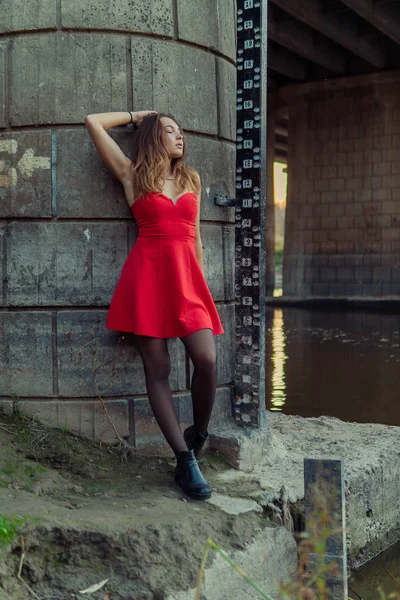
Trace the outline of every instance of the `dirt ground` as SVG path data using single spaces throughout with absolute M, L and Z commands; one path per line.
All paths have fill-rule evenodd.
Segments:
M 0 600 L 23 600 L 35 597 L 29 590 L 28 585 L 40 600 L 68 600 L 87 597 L 105 600 L 163 600 L 173 591 L 194 587 L 206 540 L 210 536 L 227 551 L 244 547 L 258 531 L 270 525 L 265 515 L 249 512 L 238 517 L 227 514 L 211 504 L 189 501 L 173 482 L 173 460 L 134 456 L 129 462 L 123 463 L 114 448 L 97 445 L 61 430 L 52 430 L 19 415 L 11 417 L 0 414 L 0 518 L 19 518 L 17 533 L 11 543 L 0 547 Z M 230 468 L 217 455 L 209 453 L 201 462 L 202 471 L 215 491 L 213 484 L 218 474 Z M 92 595 L 82 595 L 80 591 L 108 578 L 106 585 Z M 20 565 L 23 582 L 17 576 Z

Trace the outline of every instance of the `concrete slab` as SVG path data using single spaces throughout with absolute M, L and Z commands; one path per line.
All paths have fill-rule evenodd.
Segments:
M 287 580 L 288 574 L 295 571 L 297 558 L 296 545 L 293 537 L 283 528 L 270 529 L 260 532 L 245 549 L 229 553 L 229 557 L 249 575 L 265 593 L 275 598 L 280 597 L 280 580 Z M 254 589 L 239 575 L 233 571 L 231 566 L 217 553 L 211 567 L 206 569 L 202 589 L 203 593 L 202 598 L 209 600 L 258 600 L 260 596 L 259 592 Z M 196 590 L 191 591 L 175 593 L 169 596 L 167 600 L 196 600 Z
M 210 449 L 217 451 L 227 460 L 230 465 L 239 470 L 245 472 L 252 471 L 262 463 L 263 455 L 268 442 L 268 434 L 267 430 L 249 429 L 241 428 L 231 423 L 229 424 L 220 426 L 212 431 L 210 437 Z M 224 476 L 227 478 L 231 477 L 235 478 L 234 472 L 230 471 Z
M 85 116 L 90 113 L 111 111 L 119 107 L 126 108 L 127 96 L 126 50 L 126 41 L 124 36 L 113 35 L 62 32 L 55 34 L 51 33 L 15 38 L 11 52 L 10 93 L 10 120 L 12 126 L 83 122 Z M 29 89 L 29 97 L 25 92 Z M 47 68 L 41 68 L 44 63 Z
M 204 222 L 201 227 L 201 234 L 204 250 L 204 263 L 206 279 L 213 297 L 214 301 L 229 300 L 233 300 L 233 282 L 230 278 L 232 271 L 232 259 L 234 256 L 234 234 L 233 230 L 219 225 L 211 225 Z M 225 260 L 228 264 L 225 267 Z
M 252 500 L 241 498 L 235 498 L 214 492 L 213 491 L 212 497 L 207 501 L 212 504 L 228 514 L 235 515 L 239 515 L 244 513 L 253 511 L 258 512 L 262 512 L 263 510 L 259 504 Z
M 8 301 L 11 306 L 32 305 L 33 301 L 38 305 L 79 305 L 103 306 L 110 301 L 127 254 L 127 223 L 25 223 L 13 222 L 9 227 L 7 264 L 8 284 Z M 75 253 L 70 253 L 73 245 Z
M 222 221 L 234 223 L 234 209 L 215 206 L 209 197 L 210 187 L 219 192 L 226 195 L 231 198 L 235 198 L 235 175 L 230 166 L 235 163 L 235 146 L 229 143 L 188 135 L 188 144 L 187 163 L 198 170 L 201 178 L 202 189 L 201 212 L 201 216 L 202 220 Z M 232 230 L 234 236 L 234 227 Z
M 211 48 L 225 55 L 234 61 L 236 57 L 235 51 L 236 39 L 235 30 L 236 8 L 236 3 L 231 0 L 204 0 L 200 3 L 195 0 L 178 0 L 177 5 L 178 27 L 179 38 L 186 41 L 191 42 Z
M 177 0 L 178 29 L 179 39 L 191 42 L 217 50 L 219 49 L 218 3 L 214 0 L 204 0 L 200 3 L 195 0 Z
M 98 400 L 63 400 L 61 402 L 57 400 L 53 401 L 37 400 L 25 401 L 21 400 L 18 404 L 18 409 L 22 414 L 42 423 L 46 423 L 46 426 L 60 429 L 65 428 L 69 432 L 83 436 L 91 440 L 100 441 L 110 444 L 116 443 L 118 439 L 107 417 L 101 404 Z M 107 411 L 114 423 L 120 436 L 127 439 L 129 432 L 128 399 L 106 400 Z M 0 401 L 0 408 L 10 415 L 10 408 L 5 401 Z
M 81 29 L 96 29 L 151 33 L 170 37 L 174 35 L 172 0 L 120 0 L 112 5 L 111 11 L 109 0 L 89 0 L 83 3 L 78 0 L 61 0 L 61 22 L 63 27 Z
M 235 62 L 236 58 L 236 11 L 237 9 L 236 0 L 217 0 L 218 10 L 219 32 L 219 46 L 221 53 L 228 57 Z
M 216 395 L 210 422 L 211 429 L 223 423 L 228 421 L 231 414 L 231 398 L 232 392 L 230 387 L 226 386 L 227 387 L 218 387 L 216 391 Z M 179 416 L 182 429 L 193 424 L 193 416 L 191 395 L 189 391 L 178 396 L 179 404 Z
M 218 385 L 229 384 L 233 381 L 234 375 L 234 359 L 232 351 L 235 342 L 234 317 L 234 306 L 230 304 L 226 304 L 224 305 L 218 305 L 218 311 L 224 330 L 224 335 L 215 337 L 215 340 L 217 352 L 217 381 Z
M 106 310 L 77 311 L 62 311 L 58 312 L 57 335 L 58 382 L 60 396 L 66 397 L 97 396 L 93 373 L 93 369 L 101 365 L 96 371 L 96 377 L 101 395 L 118 396 L 145 394 L 146 390 L 142 362 L 133 344 L 132 335 L 105 330 Z M 178 340 L 170 340 L 169 345 L 171 360 L 171 370 L 170 383 L 173 391 L 178 391 L 186 388 L 186 377 L 184 351 L 184 345 Z
M 0 23 L 0 33 L 19 31 L 30 31 L 40 29 L 56 29 L 56 10 L 57 0 L 41 0 L 38 2 L 27 2 L 24 0 L 14 0 L 11 2 L 2 2 L 2 17 Z
M 33 132 L 16 132 L 0 135 L 0 217 L 32 217 L 51 218 L 51 213 L 51 131 L 35 131 Z M 0 118 L 1 114 L 1 89 L 0 91 Z
M 0 312 L 0 369 L 1 395 L 10 395 L 33 397 L 37 396 L 46 397 L 52 396 L 53 392 L 52 335 L 51 314 L 44 312 Z
M 67 130 L 57 131 L 57 215 L 61 217 L 86 217 L 121 218 L 132 217 L 124 196 L 122 186 L 115 184 L 115 179 L 99 157 L 86 130 Z M 188 147 L 187 163 L 199 171 L 202 181 L 202 194 L 201 217 L 204 222 L 208 220 L 234 222 L 234 209 L 216 207 L 209 199 L 207 190 L 212 184 L 231 197 L 235 195 L 235 178 L 230 166 L 234 163 L 235 148 L 229 143 L 187 135 Z M 226 257 L 225 264 L 233 287 L 233 259 L 232 246 L 234 242 L 234 228 L 226 227 L 223 231 L 223 246 Z M 130 142 L 131 130 L 127 128 L 111 132 L 112 137 L 118 142 L 126 154 L 130 156 Z M 135 97 L 135 103 L 141 104 Z M 233 297 L 233 288 L 230 295 Z M 176 119 L 180 116 L 177 112 Z
M 204 133 L 213 134 L 218 134 L 217 113 L 217 98 L 216 85 L 210 85 L 210 81 L 216 81 L 216 70 L 214 56 L 200 49 L 178 44 L 138 37 L 133 37 L 131 41 L 132 51 L 132 81 L 135 106 L 140 106 L 166 113 L 171 113 L 176 117 L 183 128 Z M 197 102 L 201 98 L 201 103 Z
M 344 464 L 347 510 L 347 533 L 349 548 L 349 567 L 356 568 L 393 543 L 400 536 L 400 473 L 398 468 L 400 455 L 400 428 L 387 425 L 347 423 L 331 417 L 307 418 L 284 415 L 280 413 L 268 413 L 268 430 L 263 433 L 254 431 L 254 441 L 259 435 L 259 443 L 251 443 L 252 437 L 238 436 L 235 430 L 219 431 L 215 441 L 215 446 L 224 455 L 226 451 L 230 463 L 246 472 L 235 475 L 232 471 L 219 475 L 220 484 L 234 494 L 245 488 L 250 490 L 249 495 L 266 508 L 271 503 L 280 503 L 282 486 L 286 488 L 288 504 L 301 504 L 304 497 L 303 458 L 334 459 L 343 460 Z M 248 461 L 243 461 L 242 457 L 247 450 Z M 259 453 L 260 457 L 256 465 L 255 452 Z M 214 448 L 213 438 L 210 445 Z
M 0 128 L 6 127 L 6 78 L 6 59 L 8 44 L 2 41 L 0 44 Z
M 3 273 L 3 263 L 5 259 L 6 243 L 7 229 L 6 225 L 2 226 L 0 223 L 0 269 Z M 4 302 L 4 294 L 5 282 L 3 276 L 0 279 L 0 306 L 2 306 Z
M 236 140 L 236 66 L 221 58 L 217 58 L 217 71 L 218 91 L 219 135 L 224 138 L 234 141 Z M 231 94 L 227 94 L 227 90 L 232 90 Z
M 86 129 L 64 129 L 56 132 L 57 148 L 57 169 L 56 173 L 57 195 L 57 216 L 64 218 L 132 218 L 132 214 L 125 197 L 122 185 L 119 184 L 99 156 L 91 139 Z M 125 153 L 129 157 L 131 146 L 132 128 L 121 128 L 109 132 Z

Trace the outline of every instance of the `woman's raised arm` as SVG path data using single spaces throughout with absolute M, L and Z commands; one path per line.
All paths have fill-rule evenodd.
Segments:
M 107 132 L 109 128 L 126 125 L 132 122 L 134 125 L 139 126 L 144 118 L 149 115 L 154 113 L 154 111 L 146 111 L 130 112 L 126 111 L 124 112 L 114 112 L 94 114 L 88 115 L 85 120 L 85 124 L 99 154 L 104 161 L 121 183 L 125 184 L 130 178 L 130 171 L 131 161 L 122 151 L 118 145 Z

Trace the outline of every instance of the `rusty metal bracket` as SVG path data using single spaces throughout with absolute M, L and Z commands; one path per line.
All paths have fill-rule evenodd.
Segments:
M 215 193 L 211 195 L 210 194 L 210 199 L 216 206 L 223 207 L 235 207 L 236 205 L 236 198 L 230 198 L 223 194 Z

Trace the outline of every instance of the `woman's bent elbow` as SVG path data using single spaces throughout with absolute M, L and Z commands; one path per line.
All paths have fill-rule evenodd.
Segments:
M 85 117 L 85 124 L 86 128 L 88 128 L 93 127 L 95 119 L 95 115 L 91 114 L 90 114 Z

